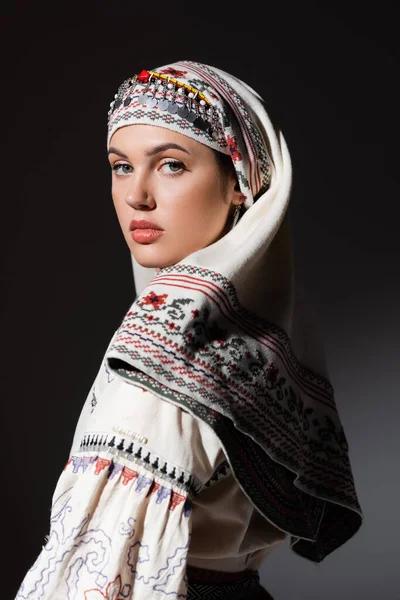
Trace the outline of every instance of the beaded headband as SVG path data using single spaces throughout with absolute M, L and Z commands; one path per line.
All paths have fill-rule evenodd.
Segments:
M 125 109 L 138 103 L 142 108 L 155 109 L 166 115 L 175 115 L 183 119 L 191 128 L 199 130 L 208 136 L 219 146 L 219 150 L 229 154 L 217 107 L 199 90 L 173 76 L 153 71 L 142 70 L 139 74 L 127 79 L 121 84 L 110 105 L 110 109 L 108 113 L 109 125 L 112 120 L 113 113 L 119 109 Z
M 121 127 L 137 124 L 147 124 L 169 129 L 187 136 L 215 150 L 231 156 L 241 191 L 245 197 L 244 208 L 249 208 L 257 197 L 269 188 L 271 177 L 271 164 L 266 141 L 258 125 L 258 118 L 251 105 L 236 90 L 229 80 L 236 81 L 229 74 L 204 64 L 193 61 L 179 61 L 153 70 L 143 70 L 136 75 L 125 80 L 119 87 L 108 112 L 108 127 L 107 144 L 108 148 L 113 133 Z

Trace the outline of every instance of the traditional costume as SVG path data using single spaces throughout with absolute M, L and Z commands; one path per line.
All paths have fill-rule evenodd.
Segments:
M 214 67 L 191 61 L 181 61 L 128 78 L 120 87 L 109 109 L 108 144 L 117 128 L 138 123 L 169 128 L 231 156 L 245 201 L 232 229 L 218 241 L 159 271 L 141 266 L 132 258 L 136 296 L 109 344 L 81 414 L 67 463 L 54 491 L 49 538 L 17 593 L 17 599 L 70 600 L 139 600 L 212 598 L 253 599 L 270 596 L 260 587 L 258 570 L 270 551 L 289 536 L 293 552 L 317 564 L 352 537 L 363 522 L 349 459 L 349 450 L 335 402 L 323 349 L 304 290 L 296 277 L 288 214 L 292 174 L 290 158 L 282 133 L 275 131 L 259 95 L 241 80 Z

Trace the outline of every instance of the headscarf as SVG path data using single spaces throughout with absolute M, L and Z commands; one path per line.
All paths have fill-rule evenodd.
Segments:
M 290 156 L 282 132 L 276 132 L 259 95 L 243 81 L 217 68 L 192 61 L 179 61 L 128 79 L 120 87 L 110 107 L 107 144 L 118 127 L 138 123 L 170 128 L 231 156 L 245 203 L 245 212 L 234 228 L 214 243 L 187 256 L 178 263 L 157 271 L 139 265 L 131 255 L 137 296 L 124 317 L 106 353 L 107 366 L 122 377 L 185 410 L 209 424 L 219 438 L 237 482 L 258 511 L 275 526 L 291 536 L 291 549 L 302 556 L 318 563 L 354 535 L 363 521 L 355 487 L 347 441 L 336 405 L 323 348 L 303 286 L 296 276 L 288 213 L 292 176 Z

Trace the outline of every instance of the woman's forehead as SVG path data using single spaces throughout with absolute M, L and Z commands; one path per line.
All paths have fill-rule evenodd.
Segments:
M 207 153 L 212 154 L 212 150 L 203 144 L 181 133 L 165 128 L 159 126 L 144 124 L 131 124 L 119 128 L 115 131 L 110 140 L 110 148 L 118 144 L 131 149 L 141 149 L 145 150 L 156 145 L 174 144 L 182 148 L 191 154 L 198 153 Z

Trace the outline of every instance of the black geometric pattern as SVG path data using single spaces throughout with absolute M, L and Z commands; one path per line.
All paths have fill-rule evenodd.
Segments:
M 362 515 L 355 489 L 346 439 L 336 407 L 331 383 L 300 363 L 294 354 L 288 337 L 282 329 L 253 315 L 240 306 L 233 285 L 219 273 L 190 265 L 176 265 L 162 270 L 136 299 L 125 316 L 107 353 L 108 366 L 112 371 L 160 397 L 180 406 L 209 425 L 218 436 L 235 479 L 256 508 L 276 527 L 300 540 L 292 539 L 292 551 L 315 562 L 319 562 L 354 535 L 361 525 Z
M 143 445 L 136 441 L 130 438 L 126 438 L 122 435 L 110 434 L 103 432 L 92 432 L 89 434 L 85 434 L 80 443 L 79 451 L 83 454 L 90 452 L 106 452 L 111 459 L 123 458 L 134 465 L 138 465 L 159 477 L 167 481 L 172 485 L 179 487 L 191 496 L 195 496 L 200 492 L 203 487 L 200 481 L 191 473 L 155 452 L 147 445 Z

